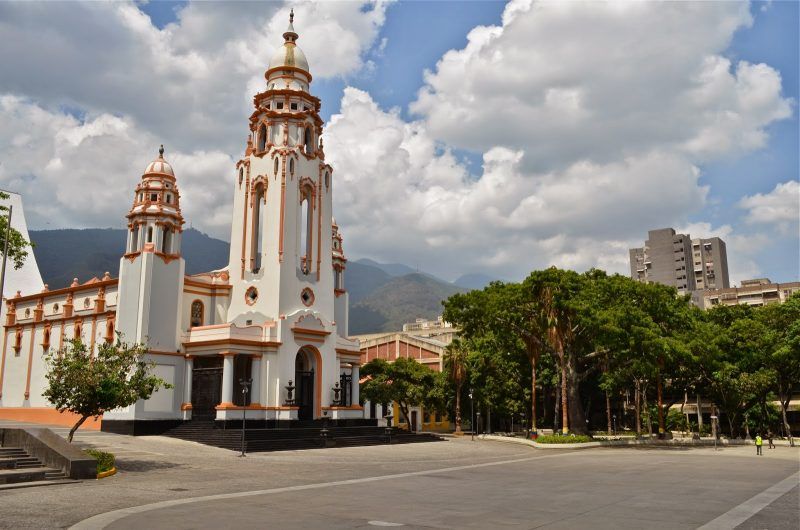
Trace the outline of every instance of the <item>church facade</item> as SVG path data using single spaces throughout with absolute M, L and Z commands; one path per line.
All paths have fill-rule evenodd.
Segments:
M 148 165 L 133 192 L 133 205 L 127 214 L 128 236 L 117 279 L 109 274 L 64 288 L 8 296 L 0 362 L 0 417 L 52 422 L 58 417 L 41 394 L 46 383 L 43 354 L 77 337 L 94 350 L 120 333 L 125 342 L 146 344 L 156 375 L 173 385 L 130 407 L 103 414 L 102 429 L 130 433 L 155 432 L 189 419 L 241 420 L 242 416 L 274 425 L 298 420 L 363 418 L 358 392 L 360 358 L 359 341 L 348 339 L 348 297 L 343 278 L 346 262 L 341 237 L 332 215 L 333 169 L 326 163 L 321 136 L 320 100 L 310 93 L 312 77 L 291 20 L 283 42 L 266 69 L 266 90 L 255 95 L 244 156 L 237 163 L 231 179 L 234 193 L 228 267 L 187 277 L 181 252 L 183 224 L 179 178 L 160 150 L 158 157 Z

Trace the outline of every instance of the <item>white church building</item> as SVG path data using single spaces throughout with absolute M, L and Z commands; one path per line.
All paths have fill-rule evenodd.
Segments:
M 179 175 L 165 159 L 163 147 L 133 189 L 125 254 L 121 257 L 118 279 L 109 275 L 51 290 L 45 285 L 38 291 L 7 295 L 0 367 L 0 417 L 43 422 L 72 423 L 72 418 L 57 413 L 41 395 L 46 384 L 43 354 L 78 336 L 92 349 L 121 333 L 124 341 L 146 344 L 157 375 L 173 386 L 127 408 L 103 414 L 102 430 L 139 434 L 158 432 L 189 419 L 239 420 L 246 411 L 248 420 L 261 420 L 266 425 L 285 425 L 297 420 L 364 418 L 358 395 L 360 353 L 358 341 L 348 339 L 348 296 L 342 279 L 346 263 L 340 235 L 332 215 L 333 169 L 326 163 L 321 138 L 320 100 L 310 93 L 311 74 L 291 20 L 283 42 L 266 72 L 267 89 L 255 95 L 245 153 L 230 175 L 234 192 L 229 261 L 224 269 L 186 276 L 181 251 L 183 224 Z M 250 392 L 244 395 L 241 387 L 249 382 Z

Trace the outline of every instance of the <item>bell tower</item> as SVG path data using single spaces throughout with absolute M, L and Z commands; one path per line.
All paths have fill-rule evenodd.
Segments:
M 128 214 L 128 235 L 126 251 L 120 262 L 118 310 L 115 329 L 122 333 L 124 341 L 130 343 L 142 343 L 157 351 L 177 352 L 180 348 L 179 328 L 184 271 L 184 261 L 181 255 L 181 239 L 183 220 L 180 207 L 180 196 L 172 166 L 163 158 L 164 150 L 162 145 L 157 159 L 149 164 L 134 192 L 133 204 Z
M 292 12 L 288 28 L 283 34 L 284 42 L 271 59 L 265 75 L 268 88 L 254 97 L 254 111 L 250 117 L 245 156 L 237 165 L 229 270 L 233 289 L 228 321 L 243 325 L 247 322 L 261 323 L 308 308 L 333 318 L 333 277 L 331 243 L 332 195 L 332 169 L 325 162 L 320 138 L 323 122 L 319 115 L 321 101 L 310 93 L 311 75 L 306 57 L 297 45 L 298 35 L 294 29 Z

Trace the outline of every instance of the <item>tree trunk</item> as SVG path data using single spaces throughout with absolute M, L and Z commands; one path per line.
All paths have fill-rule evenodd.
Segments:
M 733 421 L 731 415 L 732 414 L 726 414 L 726 418 L 729 424 L 730 436 L 731 440 L 735 437 L 734 432 Z
M 580 395 L 579 379 L 579 375 L 576 368 L 576 361 L 575 356 L 570 352 L 566 354 L 568 382 L 567 388 L 569 408 L 568 407 L 570 429 L 573 433 L 580 434 L 588 434 L 588 428 Z
M 701 399 L 698 392 L 696 395 L 697 413 L 698 435 L 702 436 L 703 418 L 702 416 Z
M 460 405 L 461 389 L 461 385 L 457 385 L 456 399 L 455 408 L 455 433 L 459 434 L 462 432 L 461 427 L 461 414 Z
M 555 434 L 559 427 L 561 404 L 561 386 L 560 384 L 554 388 L 554 407 L 553 430 L 553 434 Z
M 781 398 L 784 396 L 780 396 L 779 401 L 781 409 L 783 428 L 789 440 L 791 448 L 795 446 L 794 442 L 790 427 L 788 422 L 785 401 Z
M 536 396 L 537 398 L 536 389 L 536 357 L 531 355 L 531 374 L 532 378 L 531 391 L 531 430 L 535 432 L 537 431 L 537 419 Z
M 69 432 L 68 437 L 68 442 L 72 444 L 74 434 L 78 429 L 90 416 L 84 415 L 79 419 L 71 429 Z
M 611 436 L 612 434 L 612 419 L 611 408 L 610 397 L 608 391 L 605 392 L 606 404 L 607 426 L 608 435 Z
M 647 426 L 648 436 L 652 438 L 652 418 L 651 418 L 647 400 L 647 387 L 645 384 L 645 388 L 642 392 L 642 399 L 647 421 Z
M 657 385 L 658 429 L 659 438 L 664 438 L 665 432 L 666 432 L 663 405 L 663 389 L 661 376 L 660 369 L 657 373 Z
M 569 423 L 568 394 L 567 363 L 563 349 L 561 355 L 561 429 L 563 434 L 567 434 L 569 431 Z
M 635 404 L 636 426 L 636 432 L 637 438 L 641 438 L 641 414 L 640 391 L 640 383 L 638 379 L 635 382 Z
M 398 407 L 400 411 L 405 419 L 408 427 L 409 432 L 414 432 L 414 427 L 411 422 L 409 411 L 407 406 L 403 405 L 402 403 L 398 403 Z

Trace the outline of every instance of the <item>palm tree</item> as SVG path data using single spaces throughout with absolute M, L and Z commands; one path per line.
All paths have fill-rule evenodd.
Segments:
M 447 346 L 444 357 L 444 364 L 451 380 L 454 384 L 456 388 L 455 417 L 455 434 L 461 434 L 461 417 L 460 402 L 462 385 L 466 377 L 466 370 L 468 351 L 462 341 L 455 339 L 452 343 Z

